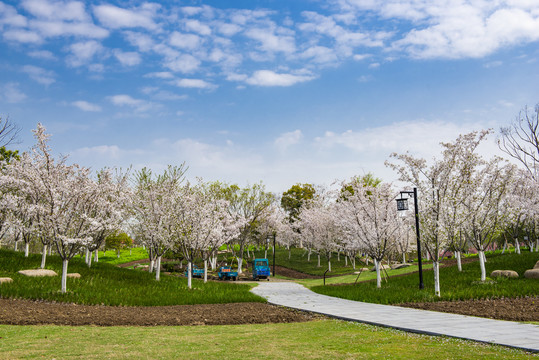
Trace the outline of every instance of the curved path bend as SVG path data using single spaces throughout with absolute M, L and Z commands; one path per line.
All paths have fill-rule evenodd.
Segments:
M 446 313 L 353 301 L 318 294 L 294 282 L 269 282 L 260 284 L 250 291 L 267 299 L 269 303 L 296 309 L 322 314 L 349 321 L 353 321 L 393 328 L 410 332 L 432 335 L 440 335 L 471 340 L 523 349 L 528 351 L 539 352 L 539 326 L 531 324 L 482 318 L 463 315 Z

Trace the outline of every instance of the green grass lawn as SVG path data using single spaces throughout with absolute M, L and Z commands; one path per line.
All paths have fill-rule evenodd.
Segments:
M 105 359 L 306 359 L 496 359 L 530 359 L 533 355 L 517 350 L 455 339 L 414 334 L 356 323 L 333 320 L 322 320 L 305 323 L 219 326 L 171 327 L 106 327 L 16 326 L 0 325 L 0 359 Z
M 486 263 L 487 275 L 496 269 L 517 271 L 521 276 L 517 279 L 489 279 L 484 283 L 480 282 L 480 270 L 478 262 L 471 263 L 463 265 L 463 272 L 458 272 L 456 266 L 440 269 L 441 298 L 434 297 L 434 283 L 432 271 L 424 272 L 424 278 L 425 290 L 418 291 L 418 274 L 412 274 L 402 277 L 390 278 L 387 283 L 383 282 L 381 289 L 377 289 L 375 282 L 361 283 L 354 285 L 330 286 L 312 286 L 311 290 L 322 294 L 354 300 L 385 304 L 393 304 L 405 302 L 415 302 L 445 300 L 456 300 L 523 296 L 539 296 L 539 282 L 535 279 L 527 279 L 523 277 L 524 271 L 533 267 L 539 258 L 539 253 L 524 252 L 520 255 L 516 254 L 497 254 L 489 256 Z
M 98 252 L 98 261 L 108 263 L 114 265 L 122 264 L 127 263 L 133 261 L 144 259 L 148 259 L 149 263 L 149 256 L 147 251 L 141 247 L 137 247 L 132 249 L 125 249 L 120 251 L 120 257 L 118 258 L 115 250 L 109 250 L 105 252 L 101 251 Z
M 3 284 L 0 288 L 0 296 L 4 297 L 52 300 L 62 302 L 70 302 L 82 304 L 97 304 L 131 306 L 139 305 L 146 306 L 244 302 L 265 302 L 265 300 L 249 292 L 251 285 L 220 282 L 209 282 L 205 284 L 200 280 L 193 279 L 193 289 L 187 289 L 187 279 L 183 277 L 167 276 L 162 274 L 160 282 L 155 280 L 155 275 L 146 272 L 120 268 L 103 262 L 93 263 L 89 269 L 82 258 L 76 257 L 69 262 L 68 272 L 76 272 L 81 274 L 81 279 L 67 279 L 67 294 L 60 293 L 61 283 L 61 276 L 47 277 L 27 277 L 16 272 L 25 269 L 35 269 L 39 267 L 41 262 L 41 254 L 32 254 L 26 259 L 23 253 L 0 249 L 0 277 L 11 277 L 14 282 Z M 62 269 L 61 259 L 57 256 L 48 256 L 46 268 L 53 270 L 60 274 Z

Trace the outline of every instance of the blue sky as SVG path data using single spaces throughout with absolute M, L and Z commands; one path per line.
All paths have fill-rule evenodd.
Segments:
M 30 131 L 41 121 L 53 135 L 51 143 L 56 153 L 69 154 L 71 161 L 97 169 L 106 166 L 150 167 L 158 172 L 170 164 L 188 163 L 189 176 L 245 184 L 262 180 L 270 191 L 282 192 L 298 181 L 329 185 L 335 180 L 369 172 L 392 182 L 396 176 L 383 165 L 390 153 L 407 151 L 429 159 L 439 151 L 437 144 L 473 130 L 506 126 L 525 105 L 533 107 L 539 100 L 539 3 L 535 0 L 391 0 L 385 1 L 365 0 L 169 1 L 165 2 L 24 0 L 0 2 L 0 113 L 22 127 L 20 149 L 25 151 L 34 143 Z M 485 154 L 496 153 L 495 136 L 482 148 Z

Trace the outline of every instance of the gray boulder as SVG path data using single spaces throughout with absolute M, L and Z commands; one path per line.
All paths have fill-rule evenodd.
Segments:
M 24 270 L 18 271 L 18 273 L 23 275 L 32 277 L 47 276 L 56 276 L 58 275 L 55 271 L 46 269 L 32 269 L 30 270 Z
M 530 279 L 539 279 L 539 269 L 529 269 L 531 270 L 526 270 L 524 274 L 524 277 Z
M 495 270 L 491 273 L 490 277 L 494 278 L 498 277 L 513 278 L 518 278 L 519 276 L 517 272 L 512 270 Z

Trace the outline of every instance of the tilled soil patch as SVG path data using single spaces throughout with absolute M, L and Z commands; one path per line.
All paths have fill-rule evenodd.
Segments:
M 142 307 L 93 306 L 73 304 L 44 302 L 18 299 L 0 299 L 0 323 L 15 325 L 36 325 L 47 324 L 77 326 L 82 325 L 111 326 L 161 326 L 200 325 L 224 325 L 305 322 L 321 317 L 320 316 L 263 303 L 246 303 L 212 304 Z
M 398 306 L 451 313 L 490 318 L 494 319 L 514 321 L 528 321 L 539 322 L 539 297 L 524 297 L 522 298 L 508 298 L 496 299 L 474 300 L 450 301 L 443 301 L 423 303 L 408 303 L 398 304 Z

